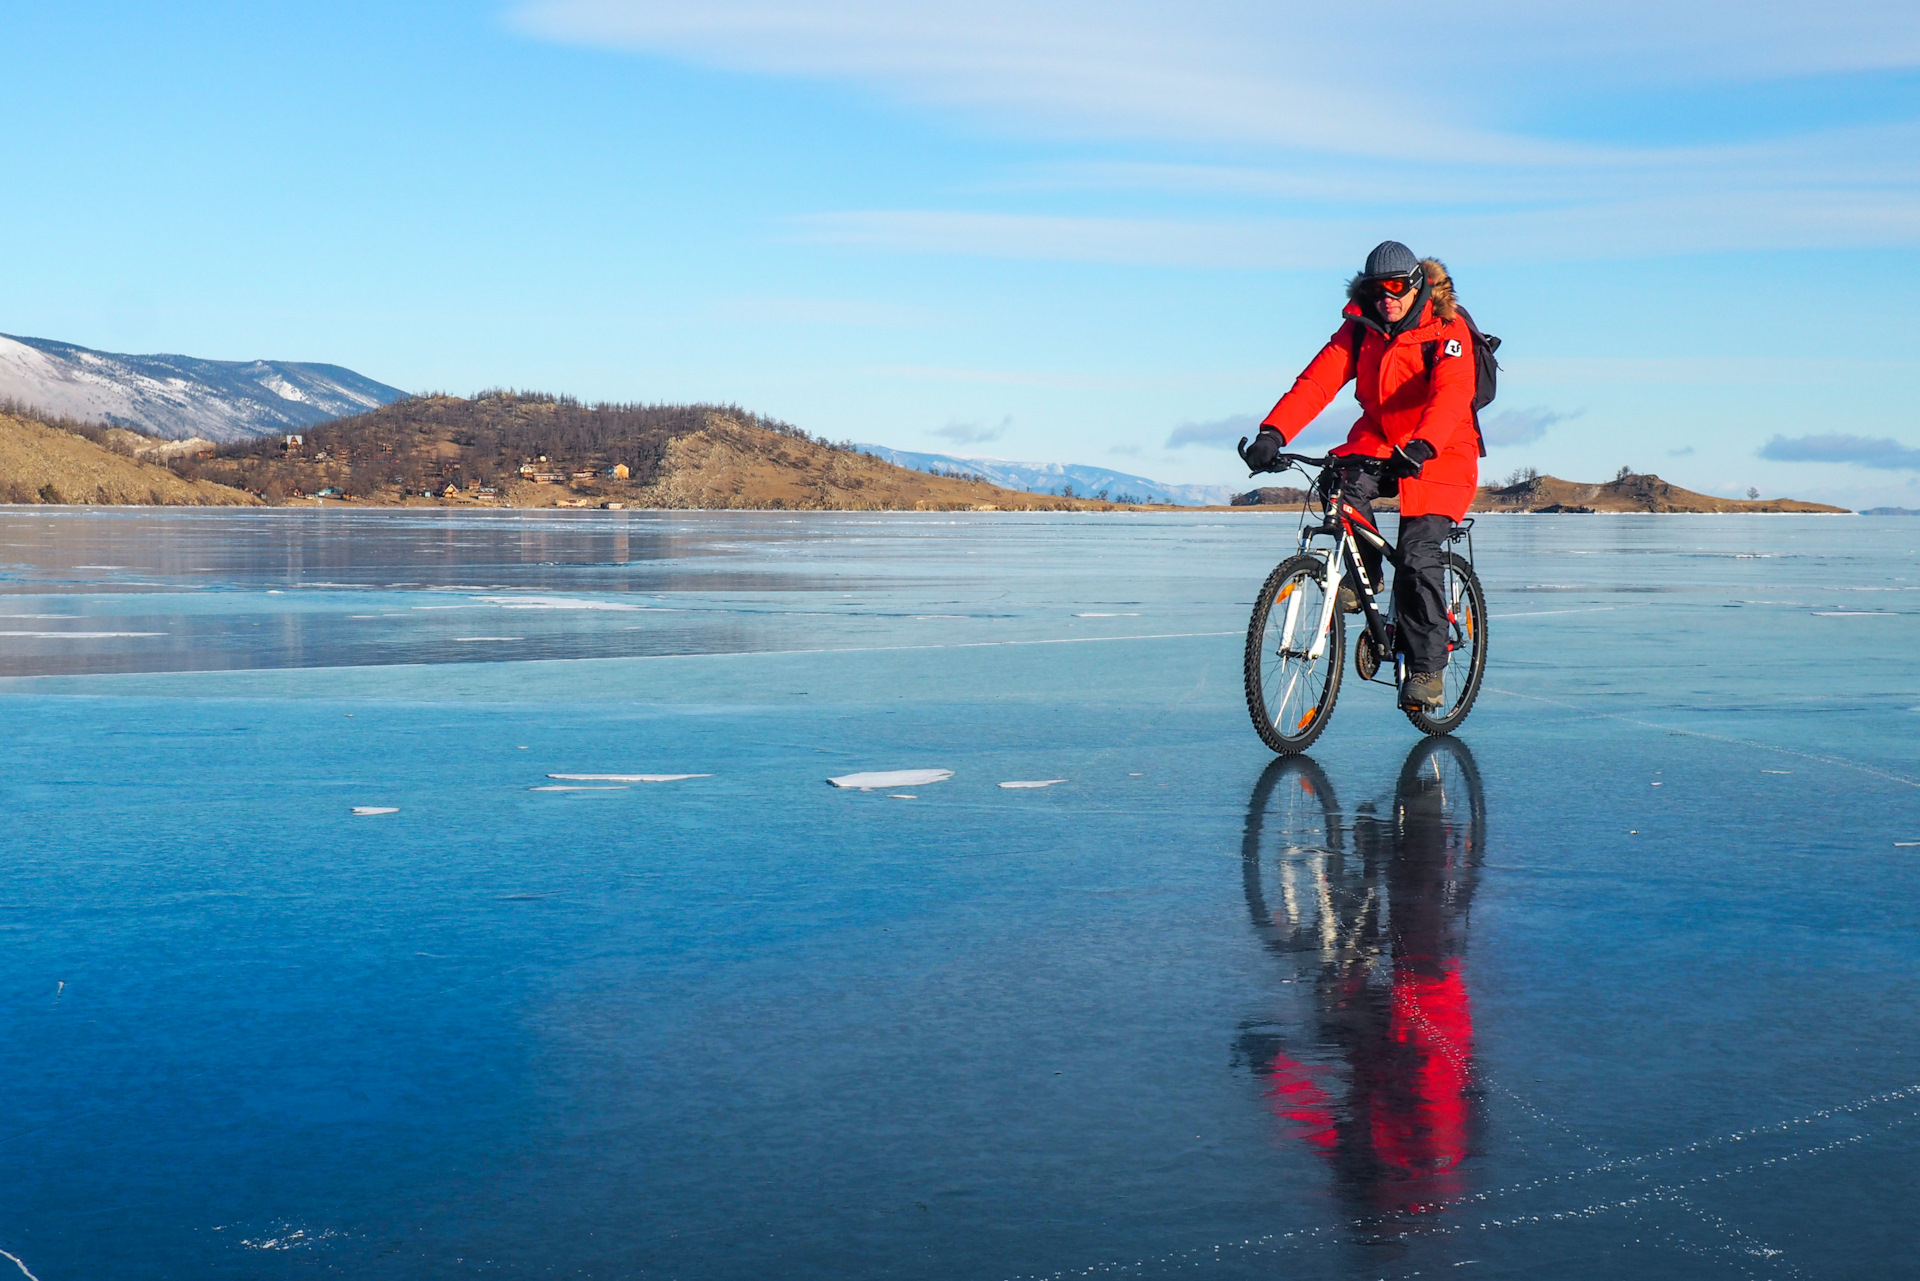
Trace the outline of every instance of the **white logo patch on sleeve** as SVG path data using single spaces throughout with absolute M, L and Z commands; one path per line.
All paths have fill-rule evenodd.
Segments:
M 1462 347 L 1459 339 L 1449 339 L 1445 344 L 1445 354 L 1450 357 L 1456 357 L 1462 355 Z

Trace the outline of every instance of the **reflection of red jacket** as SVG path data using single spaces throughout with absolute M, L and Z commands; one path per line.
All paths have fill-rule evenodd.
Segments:
M 1371 1121 L 1373 1148 L 1381 1160 L 1409 1178 L 1422 1179 L 1449 1174 L 1467 1154 L 1472 1027 L 1469 1000 L 1456 960 L 1436 975 L 1396 972 L 1393 982 L 1389 1053 L 1395 1061 L 1393 1068 L 1381 1074 Z M 1427 1190 L 1434 1195 L 1452 1195 L 1455 1190 L 1450 1183 Z
M 1458 1168 L 1470 1148 L 1472 1026 L 1469 999 L 1457 959 L 1442 964 L 1437 975 L 1414 966 L 1397 967 L 1391 982 L 1387 1022 L 1348 1046 L 1349 1087 L 1344 1100 L 1335 1098 L 1323 1082 L 1331 1069 L 1311 1066 L 1276 1051 L 1268 1068 L 1267 1104 L 1303 1140 L 1337 1163 L 1345 1156 L 1377 1212 L 1420 1212 L 1460 1195 Z M 1369 1001 L 1363 980 L 1352 995 L 1362 1003 Z
M 1400 482 L 1401 513 L 1407 517 L 1439 513 L 1456 520 L 1464 518 L 1477 486 L 1478 438 L 1473 426 L 1472 401 L 1476 386 L 1472 333 L 1454 309 L 1451 284 L 1436 262 L 1426 263 L 1433 291 L 1419 322 L 1390 338 L 1363 318 L 1359 303 L 1349 303 L 1343 323 L 1263 421 L 1289 442 L 1352 380 L 1363 413 L 1336 454 L 1384 458 L 1417 437 L 1431 444 L 1438 455 L 1426 464 L 1419 478 Z M 1433 374 L 1427 372 L 1423 345 L 1436 342 Z M 1352 327 L 1359 326 L 1364 334 L 1356 362 Z

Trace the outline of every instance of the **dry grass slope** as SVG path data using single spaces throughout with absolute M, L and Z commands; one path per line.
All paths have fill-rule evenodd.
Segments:
M 1108 504 L 1011 491 L 982 483 L 934 476 L 898 467 L 870 455 L 823 446 L 715 415 L 703 430 L 675 439 L 668 446 L 656 482 L 636 494 L 637 505 L 670 508 L 731 508 L 817 510 L 969 510 L 989 507 L 1001 510 L 1099 510 Z
M 0 502 L 98 504 L 227 506 L 258 504 L 259 499 L 238 489 L 201 480 L 185 481 L 164 467 L 140 461 L 58 427 L 13 413 L 0 412 Z

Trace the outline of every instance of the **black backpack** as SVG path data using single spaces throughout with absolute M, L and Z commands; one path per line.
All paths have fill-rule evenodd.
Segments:
M 1456 314 L 1467 324 L 1473 347 L 1476 387 L 1471 406 L 1480 456 L 1485 457 L 1487 452 L 1479 421 L 1479 411 L 1493 401 L 1497 393 L 1497 374 L 1500 367 L 1494 356 L 1501 344 L 1501 338 L 1480 332 L 1467 309 L 1456 305 Z M 1437 363 L 1439 342 L 1433 339 L 1421 344 L 1425 369 L 1430 378 Z M 1351 323 L 1353 351 L 1357 369 L 1359 355 L 1366 328 L 1356 321 Z

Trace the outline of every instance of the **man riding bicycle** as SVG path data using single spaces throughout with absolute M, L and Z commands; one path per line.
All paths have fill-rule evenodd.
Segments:
M 1406 678 L 1399 692 L 1400 706 L 1417 711 L 1441 705 L 1449 637 L 1443 559 L 1447 535 L 1466 514 L 1476 491 L 1479 439 L 1473 413 L 1476 379 L 1472 331 L 1459 313 L 1447 270 L 1437 258 L 1421 260 L 1398 241 L 1385 241 L 1372 250 L 1361 273 L 1350 281 L 1343 323 L 1270 412 L 1243 455 L 1252 471 L 1264 470 L 1351 379 L 1362 411 L 1344 444 L 1333 451 L 1341 495 L 1373 523 L 1372 499 L 1399 496 L 1398 565 L 1393 588 L 1396 644 L 1406 657 Z M 1374 590 L 1383 583 L 1380 552 L 1363 544 L 1361 554 Z M 1361 608 L 1350 586 L 1341 586 L 1339 603 L 1349 614 Z

